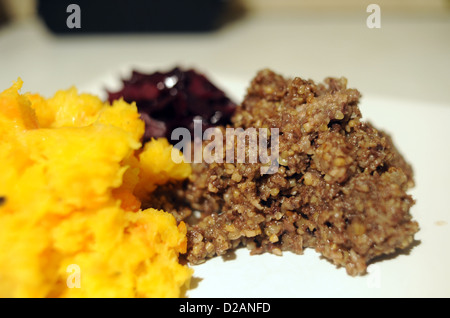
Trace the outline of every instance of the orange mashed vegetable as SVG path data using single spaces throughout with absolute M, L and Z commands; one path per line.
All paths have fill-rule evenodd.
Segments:
M 153 140 L 141 147 L 141 138 L 144 132 L 144 122 L 140 119 L 135 105 L 118 100 L 111 105 L 90 94 L 79 94 L 75 88 L 59 91 L 52 97 L 47 99 L 37 94 L 21 94 L 22 81 L 20 79 L 0 95 L 0 297 L 180 297 L 188 286 L 193 270 L 179 263 L 179 254 L 186 251 L 186 227 L 184 223 L 177 224 L 172 214 L 153 209 L 141 210 L 141 201 L 158 186 L 173 180 L 181 180 L 189 176 L 191 169 L 187 163 L 175 164 L 171 159 L 172 147 L 166 139 Z

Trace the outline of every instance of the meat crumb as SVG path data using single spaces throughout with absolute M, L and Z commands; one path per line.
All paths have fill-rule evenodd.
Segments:
M 407 192 L 414 184 L 412 169 L 395 147 L 390 136 L 363 120 L 358 104 L 361 94 L 357 89 L 347 88 L 346 78 L 326 78 L 322 84 L 296 77 L 291 80 L 267 69 L 258 72 L 251 82 L 243 102 L 235 111 L 230 128 L 279 128 L 279 168 L 274 174 L 262 174 L 260 169 L 263 163 L 226 163 L 225 157 L 222 163 L 192 163 L 193 172 L 189 180 L 181 185 L 179 191 L 160 192 L 159 200 L 165 211 L 184 211 L 175 213 L 179 220 L 191 215 L 190 211 L 200 211 L 201 217 L 188 222 L 188 248 L 185 257 L 191 264 L 199 264 L 214 256 L 223 255 L 240 246 L 247 246 L 253 255 L 268 252 L 278 255 L 285 251 L 301 254 L 305 248 L 313 248 L 336 265 L 345 267 L 348 274 L 354 276 L 366 273 L 367 264 L 371 259 L 410 246 L 419 227 L 409 212 L 415 201 Z M 175 200 L 165 196 L 179 195 Z

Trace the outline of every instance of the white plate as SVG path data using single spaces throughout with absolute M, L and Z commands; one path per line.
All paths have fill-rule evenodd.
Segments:
M 285 252 L 282 257 L 269 254 L 251 256 L 246 248 L 239 249 L 228 258 L 216 257 L 203 264 L 194 266 L 193 288 L 187 292 L 187 296 L 192 298 L 215 297 L 296 297 L 450 297 L 450 206 L 447 201 L 450 197 L 450 130 L 448 126 L 450 122 L 450 105 L 439 105 L 374 96 L 363 96 L 360 106 L 364 118 L 371 121 L 376 127 L 391 133 L 395 144 L 414 168 L 416 187 L 410 192 L 417 201 L 411 210 L 414 219 L 419 222 L 420 230 L 415 237 L 417 244 L 405 253 L 401 253 L 372 264 L 368 268 L 368 274 L 360 277 L 352 277 L 347 275 L 344 268 L 337 268 L 311 249 L 306 249 L 303 256 Z M 160 67 L 127 65 L 104 76 L 80 89 L 80 91 L 96 94 L 102 98 L 106 98 L 105 88 L 116 89 L 121 85 L 120 79 L 129 76 L 132 69 L 139 69 L 146 72 L 169 69 L 171 67 Z M 238 102 L 242 99 L 250 79 L 235 78 L 207 73 L 209 78 Z

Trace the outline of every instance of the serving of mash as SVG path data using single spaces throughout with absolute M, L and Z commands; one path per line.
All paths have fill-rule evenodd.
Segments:
M 193 270 L 179 262 L 179 254 L 186 251 L 186 225 L 182 222 L 178 224 L 171 214 L 155 209 L 141 209 L 141 201 L 159 186 L 174 180 L 183 180 L 191 174 L 191 166 L 184 162 L 177 164 L 170 160 L 172 148 L 165 138 L 153 139 L 142 146 L 144 126 L 135 105 L 119 100 L 109 104 L 90 94 L 81 94 L 74 88 L 59 91 L 50 99 L 37 94 L 21 93 L 22 80 L 18 79 L 11 87 L 0 94 L 0 255 L 0 297 L 180 297 L 190 281 Z

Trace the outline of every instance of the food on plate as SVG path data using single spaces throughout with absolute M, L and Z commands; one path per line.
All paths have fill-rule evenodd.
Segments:
M 196 220 L 189 216 L 187 260 L 196 265 L 216 255 L 222 255 L 244 244 L 254 254 L 269 252 L 279 255 L 285 250 L 301 254 L 305 248 L 313 248 L 336 265 L 345 267 L 349 275 L 365 274 L 368 262 L 377 257 L 410 246 L 419 227 L 409 212 L 414 200 L 407 192 L 414 184 L 412 169 L 395 147 L 390 136 L 362 119 L 359 107 L 360 91 L 347 87 L 346 78 L 327 78 L 321 84 L 298 77 L 290 79 L 266 69 L 259 71 L 252 81 L 242 104 L 236 108 L 230 128 L 279 128 L 277 167 L 272 173 L 262 173 L 261 168 L 268 164 L 259 161 L 255 163 L 238 162 L 235 151 L 234 162 L 226 162 L 226 151 L 237 143 L 224 141 L 226 149 L 219 153 L 220 160 L 192 164 L 193 170 L 188 182 L 181 184 L 177 192 L 172 186 L 165 194 L 162 187 L 152 203 L 169 211 L 199 210 L 202 216 Z M 253 148 L 247 147 L 244 154 L 249 158 Z M 180 219 L 191 214 L 173 213 Z M 211 141 L 204 141 L 205 147 Z
M 19 78 L 11 87 L 0 94 L 0 254 L 0 297 L 179 297 L 188 285 L 193 269 L 179 263 L 179 254 L 187 251 L 186 224 L 177 221 L 171 214 L 151 207 L 143 209 L 140 203 L 161 185 L 186 178 L 191 172 L 190 165 L 183 162 L 176 164 L 170 161 L 172 146 L 164 139 L 152 139 L 141 148 L 141 141 L 145 128 L 135 105 L 121 100 L 109 104 L 92 95 L 78 93 L 75 88 L 59 91 L 52 97 L 47 99 L 38 94 L 20 94 L 22 82 Z
M 109 92 L 109 102 L 103 102 L 96 96 L 79 93 L 76 88 L 58 91 L 51 99 L 32 93 L 20 94 L 22 83 L 20 79 L 0 94 L 0 248 L 0 297 L 180 297 L 189 285 L 193 270 L 178 259 L 182 256 L 194 265 L 246 245 L 253 254 L 268 252 L 280 255 L 285 251 L 301 254 L 305 248 L 313 248 L 336 265 L 344 267 L 349 275 L 365 274 L 368 263 L 375 258 L 410 246 L 419 227 L 409 211 L 415 201 L 407 192 L 414 184 L 413 169 L 396 148 L 390 136 L 364 120 L 358 106 L 360 95 L 357 89 L 347 88 L 346 78 L 326 78 L 322 84 L 296 77 L 286 78 L 268 69 L 260 70 L 250 83 L 244 100 L 238 106 L 204 76 L 193 70 L 184 71 L 177 68 L 165 73 L 144 74 L 135 71 L 119 92 Z M 214 143 L 222 142 L 222 147 L 209 152 L 212 139 L 204 139 L 200 149 L 202 155 L 210 153 L 201 162 L 173 161 L 173 154 L 184 155 L 172 145 L 171 131 L 182 126 L 193 132 L 196 118 L 202 118 L 202 130 L 214 128 Z M 240 140 L 251 141 L 246 131 L 256 132 L 260 148 L 244 147 L 243 162 L 238 150 Z M 236 133 L 229 141 L 227 133 L 230 129 Z M 261 146 L 265 146 L 267 156 L 261 156 Z
M 193 119 L 202 119 L 203 129 L 219 125 L 226 125 L 230 123 L 230 119 L 235 109 L 236 105 L 230 98 L 209 79 L 204 75 L 193 69 L 183 70 L 178 66 L 169 71 L 163 72 L 144 73 L 134 70 L 129 79 L 123 80 L 123 86 L 120 90 L 108 93 L 109 102 L 119 99 L 123 99 L 128 102 L 135 102 L 146 125 L 144 141 L 151 138 L 166 137 L 170 142 L 173 129 L 181 127 L 188 128 L 193 134 Z

